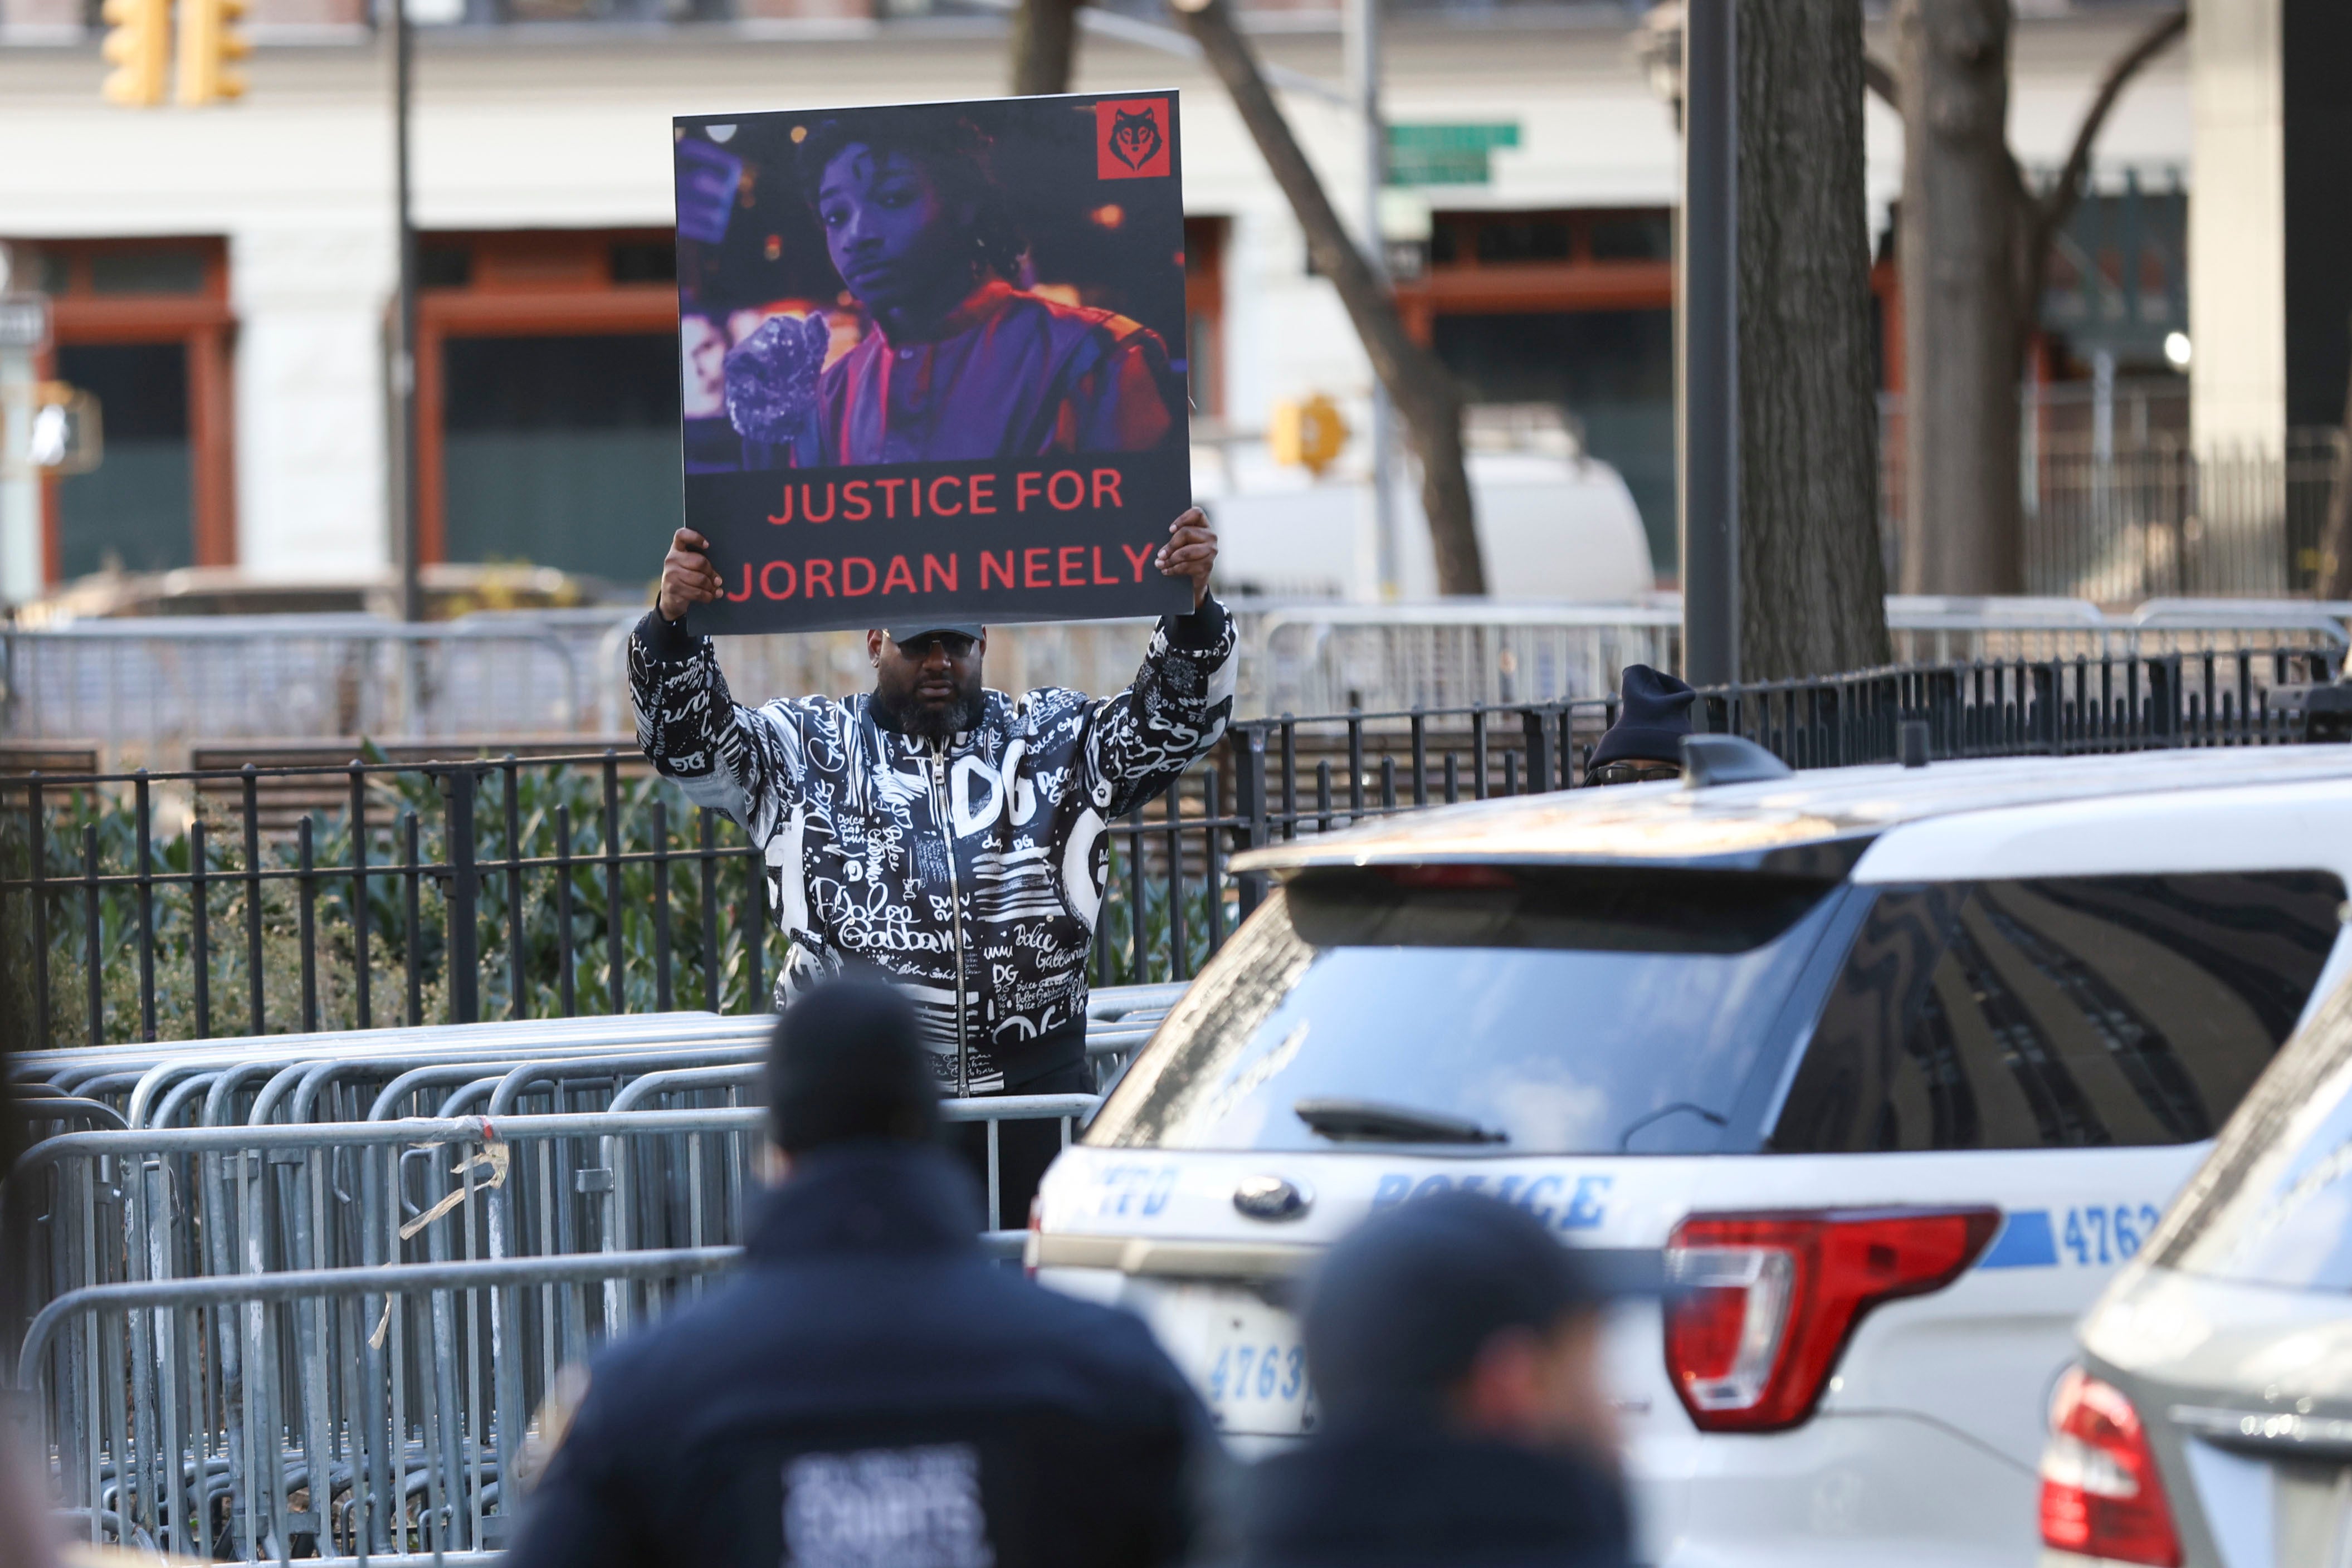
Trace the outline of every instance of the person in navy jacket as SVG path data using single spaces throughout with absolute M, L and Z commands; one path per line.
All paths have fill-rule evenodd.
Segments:
M 852 977 L 815 988 L 783 1012 L 768 1067 L 772 1130 L 784 1171 L 735 1274 L 718 1290 L 602 1356 L 528 1506 L 510 1568 L 1147 1568 L 1188 1558 L 1221 1458 L 1205 1410 L 1136 1317 L 1047 1291 L 978 1251 L 978 1197 L 967 1171 L 938 1145 L 937 1088 L 909 1002 L 884 982 Z
M 1451 1191 L 1377 1216 L 1335 1247 L 1310 1283 L 1300 1330 L 1322 1419 L 1310 1441 L 1253 1467 L 1241 1568 L 1626 1568 L 1631 1542 L 1613 1414 L 1600 1376 L 1601 1299 L 1573 1254 L 1526 1211 L 1485 1195 Z

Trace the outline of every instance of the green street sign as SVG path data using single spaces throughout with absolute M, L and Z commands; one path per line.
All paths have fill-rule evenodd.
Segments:
M 1521 144 L 1517 122 L 1498 123 L 1392 124 L 1387 128 L 1387 183 L 1393 185 L 1482 184 L 1491 181 L 1490 154 L 1495 148 L 1515 148 Z

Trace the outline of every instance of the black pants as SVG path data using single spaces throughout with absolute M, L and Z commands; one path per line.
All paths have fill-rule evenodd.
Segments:
M 1057 1119 L 1007 1120 L 995 1124 L 999 1130 L 998 1163 L 1000 1200 L 991 1228 L 1019 1229 L 1027 1224 L 1030 1206 L 1044 1175 L 1063 1146 L 1063 1123 Z M 1024 1078 L 1008 1072 L 1007 1094 L 1093 1093 L 1092 1070 L 1081 1054 L 1077 1060 L 1062 1061 Z M 987 1122 L 952 1124 L 948 1130 L 953 1146 L 971 1167 L 986 1194 L 989 1170 Z

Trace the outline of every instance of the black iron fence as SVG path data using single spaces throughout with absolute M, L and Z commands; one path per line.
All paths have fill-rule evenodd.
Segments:
M 39 1040 L 71 1044 L 698 1008 L 735 1013 L 764 1007 L 784 950 L 768 915 L 758 848 L 719 813 L 692 807 L 634 756 L 593 755 L 259 767 L 132 774 L 24 774 L 0 780 L 0 957 L 20 974 Z M 1229 870 L 1236 851 L 1444 802 L 1572 789 L 1617 705 L 1608 701 L 1278 718 L 1242 723 L 1161 799 L 1111 826 L 1111 862 L 1092 967 L 1098 985 L 1189 978 L 1258 903 L 1263 886 Z M 1799 768 L 1894 760 L 1906 723 L 1923 723 L 1933 758 L 2291 743 L 2332 733 L 2339 689 L 2315 700 L 2302 688 L 2337 677 L 2333 653 L 2300 650 L 1903 668 L 1705 693 L 1699 727 L 1753 737 Z

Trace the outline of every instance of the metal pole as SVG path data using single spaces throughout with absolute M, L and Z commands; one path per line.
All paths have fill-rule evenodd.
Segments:
M 1696 685 L 1726 685 L 1738 680 L 1738 498 L 1737 175 L 1738 137 L 1736 0 L 1689 0 L 1685 11 L 1684 63 L 1685 179 L 1677 280 L 1680 372 L 1677 387 L 1685 674 Z
M 29 465 L 31 421 L 35 413 L 37 379 L 35 356 L 43 346 L 32 334 L 0 329 L 0 434 L 13 449 L 0 456 L 0 606 L 15 605 L 37 598 L 43 590 L 40 479 Z M 7 297 L 15 285 L 15 254 L 8 246 L 0 243 L 0 297 Z
M 400 574 L 400 604 L 403 620 L 415 622 L 425 618 L 419 575 L 415 335 L 416 242 L 412 215 L 411 163 L 412 37 L 404 0 L 382 0 L 389 14 L 393 48 L 396 244 L 396 326 L 391 366 L 395 406 L 392 458 L 393 528 Z M 412 660 L 404 658 L 404 674 Z
M 1345 0 L 1343 17 L 1347 96 L 1360 109 L 1364 140 L 1363 246 L 1375 278 L 1386 281 L 1386 258 L 1381 226 L 1381 200 L 1385 181 L 1386 131 L 1380 101 L 1381 56 L 1379 0 Z M 1394 414 L 1388 390 L 1376 373 L 1372 379 L 1370 439 L 1370 483 L 1381 598 L 1392 601 L 1401 596 L 1401 562 L 1393 482 Z

